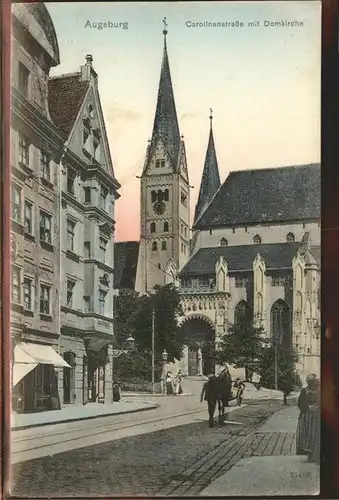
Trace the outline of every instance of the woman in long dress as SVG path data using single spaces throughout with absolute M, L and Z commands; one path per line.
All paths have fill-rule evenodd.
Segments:
M 306 380 L 307 386 L 301 390 L 298 400 L 298 405 L 300 412 L 298 420 L 296 436 L 296 449 L 297 455 L 307 455 L 309 463 L 310 462 L 320 463 L 320 383 L 315 374 L 313 374 L 308 376 Z

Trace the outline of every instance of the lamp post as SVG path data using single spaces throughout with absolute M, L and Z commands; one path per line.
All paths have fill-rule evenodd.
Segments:
M 275 389 L 278 390 L 278 344 L 280 341 L 280 336 L 281 338 L 280 331 L 277 330 L 275 333 L 274 338 L 274 365 L 275 385 Z
M 166 363 L 168 358 L 168 354 L 165 348 L 162 354 L 162 360 L 163 364 L 162 371 L 162 382 L 163 380 L 162 386 L 162 390 L 163 394 L 165 394 L 166 382 Z
M 152 392 L 154 395 L 155 389 L 155 311 L 153 308 L 152 313 Z

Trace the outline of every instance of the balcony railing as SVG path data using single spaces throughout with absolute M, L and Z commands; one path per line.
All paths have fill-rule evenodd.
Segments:
M 217 291 L 215 286 L 197 286 L 193 287 L 184 287 L 180 288 L 180 294 L 201 294 L 214 293 Z

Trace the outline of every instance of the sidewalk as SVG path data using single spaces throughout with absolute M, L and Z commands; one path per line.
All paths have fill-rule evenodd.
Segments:
M 89 403 L 83 406 L 77 406 L 71 405 L 63 407 L 59 410 L 54 410 L 35 413 L 19 414 L 12 411 L 11 420 L 11 429 L 14 431 L 27 428 L 34 427 L 91 419 L 113 415 L 117 415 L 129 413 L 141 412 L 158 408 L 159 405 L 141 401 L 123 401 L 110 404 Z
M 296 406 L 287 406 L 278 411 L 263 424 L 256 432 L 244 457 L 226 472 L 215 480 L 206 488 L 200 492 L 200 496 L 262 496 L 317 495 L 320 489 L 319 466 L 312 463 L 308 463 L 306 457 L 295 455 L 295 433 L 299 411 Z

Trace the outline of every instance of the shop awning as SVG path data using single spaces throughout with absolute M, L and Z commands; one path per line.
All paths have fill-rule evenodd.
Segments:
M 70 365 L 50 346 L 32 343 L 26 343 L 22 342 L 15 347 L 16 351 L 17 346 L 19 349 L 20 356 L 22 356 L 22 352 L 27 355 L 30 360 L 25 362 L 32 362 L 42 364 L 50 364 L 59 367 L 70 367 Z M 16 362 L 20 362 L 19 359 L 17 360 L 15 356 L 14 360 Z
M 50 346 L 31 343 L 26 343 L 22 342 L 14 347 L 13 381 L 12 382 L 14 386 L 39 364 L 49 364 L 60 367 L 69 367 L 71 366 Z
M 12 383 L 14 387 L 21 380 L 31 371 L 39 364 L 37 363 L 14 363 L 13 368 L 13 381 Z

